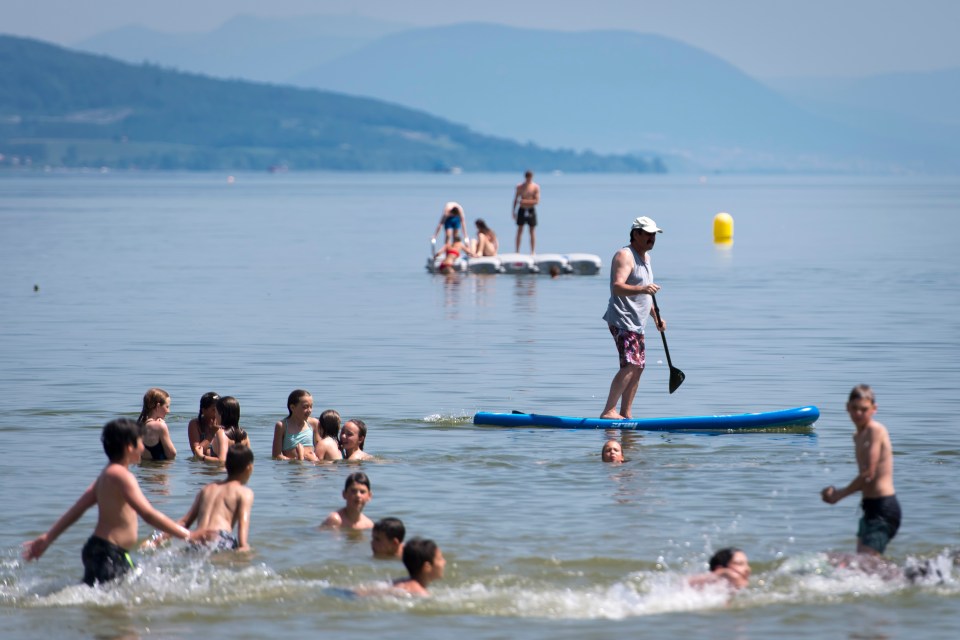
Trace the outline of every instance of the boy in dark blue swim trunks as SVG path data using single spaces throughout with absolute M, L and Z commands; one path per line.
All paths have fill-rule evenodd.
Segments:
M 140 489 L 136 478 L 128 469 L 129 465 L 139 463 L 144 448 L 140 437 L 137 423 L 129 419 L 118 419 L 107 423 L 103 428 L 101 439 L 109 463 L 73 506 L 44 534 L 24 545 L 23 557 L 28 561 L 39 559 L 50 545 L 91 507 L 97 504 L 99 514 L 95 531 L 83 547 L 82 556 L 85 572 L 83 581 L 90 586 L 120 578 L 134 566 L 128 552 L 138 541 L 138 515 L 155 527 L 171 535 L 187 540 L 191 534 L 188 530 L 152 507 Z
M 847 410 L 856 428 L 854 436 L 855 452 L 859 473 L 849 485 L 839 490 L 831 485 L 822 490 L 821 495 L 825 502 L 832 504 L 857 491 L 862 492 L 862 502 L 863 516 L 859 522 L 857 552 L 881 556 L 889 542 L 895 537 L 901 522 L 901 510 L 895 494 L 893 479 L 893 460 L 892 447 L 887 429 L 873 418 L 877 409 L 874 392 L 868 385 L 857 385 L 850 393 L 847 405 Z

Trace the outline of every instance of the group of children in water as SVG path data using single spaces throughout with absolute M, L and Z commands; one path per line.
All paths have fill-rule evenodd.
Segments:
M 222 550 L 248 551 L 250 513 L 254 497 L 247 483 L 253 471 L 254 458 L 246 432 L 239 426 L 239 401 L 210 392 L 201 397 L 199 415 L 188 423 L 189 445 L 196 459 L 225 464 L 227 477 L 202 488 L 185 516 L 176 522 L 152 507 L 128 467 L 145 459 L 166 460 L 175 458 L 176 452 L 165 419 L 170 410 L 170 395 L 155 387 L 145 393 L 139 421 L 122 418 L 110 421 L 103 428 L 101 440 L 109 462 L 97 478 L 45 534 L 24 544 L 24 558 L 38 560 L 49 546 L 94 504 L 100 513 L 94 532 L 83 547 L 84 582 L 89 585 L 119 579 L 134 566 L 128 552 L 138 541 L 138 515 L 159 531 L 144 544 L 153 547 L 169 536 L 187 540 L 191 546 Z M 820 495 L 830 505 L 853 493 L 862 492 L 862 515 L 857 536 L 857 554 L 879 557 L 900 526 L 900 510 L 894 490 L 892 448 L 886 428 L 874 419 L 876 399 L 869 385 L 857 385 L 850 393 L 846 408 L 856 428 L 853 438 L 859 473 L 845 488 L 826 487 Z M 363 472 L 354 472 L 347 477 L 343 491 L 344 507 L 329 514 L 320 527 L 331 529 L 372 530 L 371 547 L 376 558 L 401 558 L 410 576 L 394 582 L 392 588 L 415 595 L 426 595 L 430 583 L 443 577 L 445 561 L 439 547 L 431 540 L 415 538 L 405 543 L 404 524 L 394 517 L 374 523 L 362 511 L 372 497 L 371 479 Z M 272 455 L 279 460 L 363 460 L 373 457 L 363 451 L 367 430 L 363 421 L 353 418 L 342 425 L 338 412 L 325 410 L 318 419 L 312 418 L 313 398 L 306 390 L 295 390 L 288 396 L 288 416 L 275 424 Z M 738 548 L 724 548 L 710 559 L 710 573 L 688 579 L 696 587 L 719 581 L 737 590 L 748 585 L 751 570 L 746 554 Z M 617 440 L 608 440 L 600 451 L 603 462 L 624 463 L 623 448 Z
M 146 498 L 128 467 L 143 460 L 173 460 L 177 453 L 164 418 L 170 413 L 170 395 L 160 388 L 150 388 L 144 396 L 142 411 L 137 422 L 126 418 L 113 419 L 104 426 L 100 437 L 109 463 L 73 506 L 64 513 L 46 533 L 24 544 L 23 557 L 29 561 L 39 559 L 49 546 L 91 507 L 98 505 L 98 522 L 82 550 L 85 583 L 91 586 L 121 578 L 135 566 L 128 552 L 138 541 L 138 515 L 158 531 L 142 545 L 152 549 L 170 537 L 185 539 L 193 549 L 249 551 L 249 525 L 254 493 L 247 485 L 255 463 L 247 433 L 239 426 L 240 406 L 235 398 L 210 392 L 201 397 L 199 414 L 188 424 L 189 445 L 196 459 L 224 464 L 228 477 L 201 488 L 187 513 L 176 522 L 154 508 Z M 391 588 L 414 595 L 426 595 L 429 583 L 443 577 L 445 559 L 434 541 L 417 537 L 404 543 L 405 531 L 402 521 L 388 517 L 375 524 L 361 512 L 372 496 L 370 479 L 363 472 L 355 472 L 348 477 L 342 494 L 347 506 L 330 514 L 320 527 L 330 529 L 374 530 L 371 545 L 375 557 L 401 558 L 410 575 L 394 582 Z M 311 417 L 313 401 L 308 391 L 296 390 L 288 396 L 288 416 L 275 424 L 273 458 L 284 460 L 364 460 L 373 457 L 363 451 L 367 428 L 360 419 L 349 420 L 341 427 L 339 414 L 332 410 L 324 411 L 319 420 Z

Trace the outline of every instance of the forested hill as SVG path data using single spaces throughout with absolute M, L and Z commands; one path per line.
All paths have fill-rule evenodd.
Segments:
M 211 170 L 258 170 L 280 166 L 298 169 L 381 171 L 443 171 L 458 167 L 468 171 L 519 171 L 531 166 L 540 170 L 641 172 L 663 170 L 659 161 L 629 156 L 609 156 L 543 148 L 479 134 L 426 113 L 378 101 L 322 91 L 240 81 L 223 80 L 168 70 L 154 65 L 133 65 L 28 39 L 0 35 L 0 166 L 31 164 L 35 166 L 104 166 L 118 168 Z

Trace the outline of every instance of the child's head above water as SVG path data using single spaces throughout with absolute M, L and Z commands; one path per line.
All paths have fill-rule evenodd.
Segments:
M 123 461 L 128 446 L 138 447 L 140 439 L 139 428 L 137 423 L 127 418 L 119 418 L 106 423 L 102 430 L 101 439 L 105 453 L 111 462 L 119 463 Z
M 405 534 L 405 527 L 401 519 L 390 517 L 382 519 L 375 523 L 372 530 L 371 547 L 375 557 L 384 558 L 397 557 L 401 551 Z
M 240 444 L 233 444 L 228 449 L 225 463 L 228 479 L 233 479 L 243 474 L 254 462 L 254 455 L 252 451 L 248 446 Z
M 608 440 L 603 446 L 601 454 L 603 462 L 621 463 L 624 461 L 621 444 L 615 440 Z
M 409 574 L 411 579 L 426 582 L 442 578 L 445 565 L 445 560 L 438 546 L 433 540 L 416 537 L 405 543 L 402 557 L 403 563 Z

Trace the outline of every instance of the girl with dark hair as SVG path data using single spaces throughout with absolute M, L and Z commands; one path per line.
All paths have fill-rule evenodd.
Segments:
M 220 425 L 220 418 L 217 408 L 217 404 L 220 399 L 220 395 L 212 391 L 201 395 L 198 415 L 188 423 L 188 438 L 191 451 L 197 459 L 204 459 L 204 451 L 209 451 L 209 447 Z
M 221 420 L 221 426 L 211 444 L 211 454 L 220 464 L 225 464 L 227 453 L 231 445 L 240 444 L 250 447 L 250 443 L 247 433 L 239 426 L 240 412 L 240 406 L 238 400 L 230 395 L 220 399 L 217 405 Z

